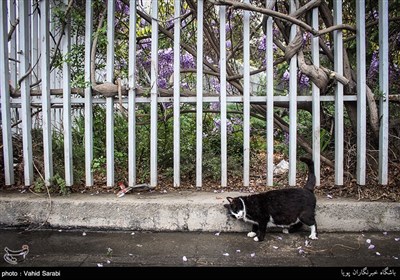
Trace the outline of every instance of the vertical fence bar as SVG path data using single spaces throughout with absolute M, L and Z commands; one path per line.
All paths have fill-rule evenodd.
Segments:
M 85 20 L 85 67 L 84 74 L 85 82 L 88 83 L 85 88 L 85 108 L 84 112 L 85 118 L 85 174 L 86 186 L 93 186 L 93 175 L 91 166 L 93 159 L 93 111 L 91 83 L 91 58 L 92 36 L 93 27 L 92 24 L 93 20 L 92 1 L 86 1 Z
M 174 5 L 174 67 L 174 101 L 173 105 L 174 115 L 174 133 L 174 161 L 173 165 L 174 173 L 174 181 L 173 185 L 176 187 L 180 187 L 180 0 L 175 0 Z
M 50 91 L 50 74 L 49 59 L 50 55 L 49 32 L 49 24 L 50 20 L 49 15 L 49 0 L 44 0 L 40 2 L 41 15 L 40 22 L 40 31 L 41 53 L 41 64 L 42 68 L 41 71 L 42 85 L 41 83 L 42 91 L 42 119 L 43 139 L 44 161 L 44 177 L 46 185 L 51 185 L 51 180 L 53 176 L 52 144 L 51 121 L 51 114 Z
M 128 108 L 128 150 L 129 154 L 128 159 L 128 170 L 129 175 L 128 182 L 129 186 L 134 186 L 136 183 L 136 105 L 135 101 L 136 89 L 136 78 L 135 74 L 136 64 L 136 23 L 137 19 L 136 8 L 136 0 L 130 0 L 130 11 L 129 34 L 129 58 L 128 71 L 129 79 L 128 81 L 129 85 Z
M 32 34 L 31 39 L 32 39 L 31 43 L 32 63 L 34 64 L 38 61 L 39 57 L 39 45 L 38 40 L 39 38 L 38 33 L 39 23 L 38 25 L 39 15 L 39 9 L 36 7 L 32 6 L 32 11 L 31 20 L 32 24 L 31 25 L 32 29 Z M 38 66 L 37 72 L 33 75 L 31 75 L 31 83 L 35 83 L 40 76 L 41 69 Z M 38 1 L 35 5 L 39 5 Z M 36 1 L 32 1 L 32 3 L 34 2 Z
M 243 105 L 243 186 L 248 188 L 250 179 L 249 177 L 250 169 L 250 41 L 250 11 L 243 11 L 243 52 L 244 70 Z M 245 0 L 244 3 L 249 4 L 249 0 Z
M 266 118 L 267 122 L 266 126 L 267 134 L 267 186 L 273 186 L 273 180 L 274 158 L 274 130 L 273 132 L 274 126 L 274 86 L 273 63 L 273 17 L 268 16 L 266 24 L 266 65 L 267 89 L 266 93 L 267 97 L 267 107 Z M 272 9 L 271 5 L 276 1 L 266 0 L 266 6 Z
M 22 131 L 23 150 L 24 168 L 24 182 L 25 186 L 30 186 L 33 182 L 32 146 L 32 138 L 31 134 L 32 124 L 30 100 L 30 78 L 24 78 L 21 82 L 21 109 Z M 19 0 L 18 4 L 19 16 L 19 39 L 20 53 L 19 57 L 20 63 L 19 69 L 20 77 L 24 76 L 28 72 L 30 67 L 29 56 L 29 30 L 28 1 L 23 0 Z
M 227 184 L 227 115 L 226 92 L 226 6 L 221 6 L 220 9 L 220 118 L 221 140 L 221 186 L 226 188 Z
M 380 113 L 379 160 L 379 183 L 383 185 L 388 185 L 388 151 L 389 107 L 389 68 L 388 61 L 389 63 L 388 53 L 389 49 L 388 38 L 389 18 L 388 14 L 389 6 L 389 1 L 385 0 L 380 0 L 379 3 L 379 89 L 381 94 L 380 101 Z
M 357 32 L 356 36 L 357 42 L 357 120 L 357 183 L 360 185 L 365 185 L 366 167 L 366 96 L 366 59 L 365 14 L 365 0 L 358 0 L 356 3 L 356 16 Z
M 64 140 L 64 151 L 65 173 L 65 184 L 69 187 L 73 185 L 73 167 L 72 134 L 71 111 L 71 87 L 70 83 L 71 77 L 70 66 L 65 60 L 63 63 L 63 118 Z M 67 18 L 67 23 L 64 30 L 64 37 L 62 40 L 62 51 L 64 57 L 70 52 L 70 41 L 71 43 L 70 34 L 70 25 L 69 18 Z M 68 5 L 69 0 L 64 0 L 65 7 L 69 6 Z
M 196 187 L 202 187 L 202 149 L 203 127 L 203 68 L 203 10 L 204 0 L 198 0 L 197 13 L 197 56 L 196 69 L 197 67 L 196 76 L 196 139 Z
M 10 185 L 14 184 L 13 155 L 11 123 L 10 103 L 9 80 L 8 53 L 8 41 L 7 18 L 8 17 L 7 10 L 7 1 L 0 1 L 0 71 L 0 82 L 1 104 L 1 117 L 3 148 L 3 160 L 5 185 Z
M 9 10 L 8 14 L 9 16 L 10 24 L 9 28 L 11 28 L 11 25 L 15 25 L 16 23 L 16 6 L 15 1 L 17 0 L 9 0 L 9 6 L 8 4 Z M 9 62 L 10 68 L 10 78 L 11 84 L 15 90 L 17 84 L 17 78 L 16 61 L 11 61 Z M 10 44 L 10 48 L 9 52 L 10 54 L 10 58 L 16 59 L 17 55 L 17 47 L 16 42 L 17 37 L 16 35 L 17 33 L 18 32 L 14 31 L 11 38 Z
M 289 73 L 290 71 L 289 88 L 289 150 L 289 186 L 296 186 L 296 165 L 297 143 L 297 55 L 294 55 L 290 60 Z M 295 38 L 297 31 L 296 32 L 297 26 L 292 23 L 290 34 L 290 42 Z M 296 10 L 296 5 L 294 0 L 290 0 L 290 13 L 294 13 Z
M 107 163 L 107 187 L 114 187 L 114 101 L 113 97 L 106 97 L 106 135 L 107 149 L 106 153 Z M 108 1 L 107 16 L 107 59 L 106 78 L 107 82 L 113 83 L 114 61 L 114 21 L 115 1 L 110 0 Z
M 316 186 L 320 186 L 320 89 L 312 82 L 312 95 L 313 99 L 312 104 L 312 133 L 313 143 L 312 141 L 313 149 L 313 153 L 312 155 L 314 163 L 314 169 L 316 180 Z M 315 67 L 319 67 L 319 37 L 313 35 L 311 43 L 312 60 Z M 312 25 L 313 29 L 318 31 L 319 27 L 318 8 L 314 8 L 312 11 Z
M 343 86 L 339 81 L 336 86 L 335 93 L 335 184 L 339 186 L 343 185 L 343 164 L 344 142 L 344 136 L 343 132 L 344 128 L 343 109 Z M 341 75 L 343 74 L 343 49 L 342 30 L 336 30 L 333 32 L 334 36 L 334 68 L 337 73 Z M 342 1 L 333 1 L 334 13 L 334 25 L 338 25 L 342 24 Z
M 152 0 L 152 15 L 151 48 L 151 92 L 150 111 L 151 109 L 150 140 L 150 185 L 154 187 L 157 185 L 157 138 L 158 140 L 157 131 L 157 110 L 158 102 L 157 104 L 158 86 L 157 82 L 158 72 L 158 0 Z

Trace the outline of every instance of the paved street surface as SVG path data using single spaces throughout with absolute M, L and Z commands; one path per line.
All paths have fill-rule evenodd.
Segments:
M 112 274 L 128 267 L 217 267 L 221 268 L 246 267 L 259 268 L 284 267 L 280 272 L 290 271 L 289 267 L 320 268 L 327 267 L 334 268 L 332 272 L 340 278 L 349 273 L 354 274 L 358 273 L 371 274 L 378 273 L 393 277 L 395 272 L 400 277 L 400 232 L 330 233 L 319 233 L 319 240 L 310 240 L 306 231 L 288 234 L 275 231 L 268 233 L 264 242 L 255 242 L 244 233 L 192 232 L 131 232 L 68 230 L 52 230 L 26 231 L 22 229 L 0 229 L 0 247 L 14 251 L 22 250 L 24 244 L 30 246 L 25 258 L 20 255 L 15 256 L 16 264 L 5 262 L 6 256 L 0 260 L 0 272 L 18 273 L 35 272 L 35 267 L 40 267 L 40 270 L 68 273 L 65 267 L 94 267 L 96 272 L 102 271 L 107 272 L 106 267 L 119 267 L 120 270 L 112 270 Z M 2 249 L 3 254 L 8 254 Z

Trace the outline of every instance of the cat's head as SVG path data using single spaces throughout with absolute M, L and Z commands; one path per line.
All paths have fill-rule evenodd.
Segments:
M 237 219 L 243 219 L 245 215 L 244 206 L 244 200 L 239 197 L 234 198 L 230 197 L 227 197 L 227 199 L 229 203 L 224 205 L 228 210 L 228 214 L 231 216 L 235 217 Z

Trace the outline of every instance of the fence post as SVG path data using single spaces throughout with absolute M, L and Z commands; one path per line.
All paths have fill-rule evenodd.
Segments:
M 1 104 L 1 123 L 2 129 L 3 151 L 3 155 L 5 183 L 8 186 L 14 184 L 13 155 L 13 153 L 11 123 L 11 116 L 9 84 L 8 50 L 8 41 L 7 18 L 7 1 L 0 1 L 0 71 L 0 82 Z
M 72 139 L 72 133 L 71 110 L 71 75 L 69 63 L 65 61 L 63 63 L 63 115 L 64 149 L 65 175 L 65 184 L 69 187 L 73 185 L 73 165 L 72 158 L 73 160 Z M 64 30 L 64 35 L 62 47 L 63 55 L 64 57 L 67 56 L 70 51 L 70 19 L 66 18 L 67 23 Z M 64 0 L 65 8 L 66 6 L 65 12 L 68 5 L 69 0 Z
M 335 97 L 335 184 L 339 186 L 343 185 L 343 164 L 344 142 L 344 136 L 343 129 L 344 131 L 343 108 L 343 85 L 339 81 L 336 86 Z M 336 30 L 333 32 L 334 36 L 334 68 L 337 73 L 341 75 L 343 74 L 343 49 L 342 30 Z M 334 9 L 334 24 L 337 25 L 342 24 L 342 1 L 333 1 Z
M 175 0 L 174 3 L 174 67 L 174 72 L 173 76 L 174 80 L 174 95 L 173 112 L 174 112 L 173 119 L 174 142 L 173 146 L 174 152 L 174 161 L 173 166 L 174 174 L 174 178 L 173 187 L 180 187 L 180 20 L 180 0 Z
M 389 122 L 388 124 L 389 114 L 389 64 L 388 53 L 389 49 L 388 40 L 388 34 L 389 22 L 388 17 L 389 1 L 385 0 L 380 0 L 379 3 L 379 89 L 381 94 L 380 99 L 380 128 L 379 151 L 379 183 L 386 186 L 388 182 L 388 136 Z
M 151 123 L 150 126 L 150 185 L 154 188 L 157 184 L 157 153 L 158 155 L 157 146 L 158 148 L 157 141 L 158 137 L 157 128 L 157 121 L 158 113 L 157 115 L 158 101 L 158 86 L 157 82 L 158 76 L 158 0 L 152 0 L 152 12 L 151 51 L 151 88 L 150 115 L 151 113 L 150 120 Z
M 366 65 L 365 58 L 366 60 L 365 23 L 365 0 L 358 0 L 356 3 L 356 11 L 357 33 L 356 35 L 357 39 L 357 120 L 357 183 L 360 185 L 365 185 L 366 161 L 366 90 Z
M 274 130 L 274 86 L 273 63 L 273 54 L 274 56 L 273 47 L 273 17 L 269 16 L 266 23 L 266 65 L 267 89 L 266 118 L 267 122 L 266 126 L 267 132 L 267 186 L 273 186 L 274 155 Z M 276 1 L 266 0 L 266 4 L 268 8 L 273 8 L 272 4 Z
M 22 131 L 23 149 L 24 171 L 24 180 L 25 186 L 31 186 L 33 183 L 33 172 L 32 149 L 32 138 L 31 134 L 32 126 L 31 108 L 30 101 L 30 81 L 29 77 L 25 77 L 20 83 L 21 97 L 21 109 Z M 18 28 L 19 34 L 19 61 L 20 59 L 19 71 L 20 77 L 24 76 L 28 72 L 30 67 L 31 67 L 29 59 L 29 23 L 28 8 L 29 2 L 24 0 L 19 0 L 18 4 L 19 12 L 19 20 L 20 20 Z
M 293 56 L 290 60 L 289 73 L 290 71 L 289 88 L 289 186 L 296 186 L 296 165 L 297 143 L 297 55 L 293 55 Z M 297 31 L 297 26 L 294 24 L 292 24 L 290 34 L 290 42 L 295 38 Z M 290 12 L 291 14 L 296 11 L 296 5 L 294 0 L 290 0 Z
M 136 90 L 136 78 L 135 74 L 136 64 L 136 23 L 137 19 L 136 8 L 136 0 L 130 0 L 130 11 L 129 34 L 129 58 L 128 71 L 129 79 L 128 81 L 129 85 L 128 108 L 128 150 L 129 154 L 128 159 L 128 166 L 129 186 L 134 186 L 136 183 L 136 104 L 135 100 Z
M 226 188 L 227 184 L 227 121 L 226 84 L 226 6 L 222 6 L 218 9 L 220 9 L 220 120 L 221 142 L 221 186 Z
M 197 58 L 196 69 L 197 67 L 196 76 L 196 187 L 202 187 L 202 149 L 203 127 L 203 76 L 203 14 L 203 10 L 204 0 L 198 0 L 197 13 L 197 22 L 198 20 L 197 29 Z
M 107 141 L 106 149 L 107 171 L 107 187 L 114 187 L 114 101 L 113 97 L 106 97 L 106 143 Z M 115 5 L 114 0 L 108 0 L 107 5 L 108 5 L 107 12 L 107 55 L 106 78 L 107 82 L 113 83 L 114 73 L 114 19 Z
M 249 180 L 250 164 L 250 41 L 250 11 L 243 11 L 243 73 L 244 77 L 243 92 L 243 186 L 248 188 L 250 179 Z M 249 0 L 245 0 L 244 3 L 249 4 Z
M 320 89 L 313 83 L 312 84 L 312 135 L 313 154 L 312 155 L 314 163 L 314 169 L 316 180 L 316 186 L 320 185 L 320 130 Z M 313 36 L 311 40 L 311 44 L 312 60 L 315 67 L 320 67 L 319 58 L 319 37 Z M 316 30 L 320 29 L 319 28 L 318 8 L 314 8 L 312 11 L 312 27 Z
M 85 82 L 88 83 L 85 87 L 85 103 L 84 107 L 85 121 L 85 164 L 86 186 L 93 186 L 93 175 L 92 171 L 93 151 L 93 105 L 92 101 L 91 78 L 91 59 L 92 37 L 92 29 L 93 31 L 92 23 L 93 19 L 92 2 L 90 1 L 86 1 L 85 20 L 85 67 L 84 74 Z

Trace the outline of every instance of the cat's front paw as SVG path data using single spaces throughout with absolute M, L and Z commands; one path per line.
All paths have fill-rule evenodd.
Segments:
M 256 236 L 257 234 L 254 232 L 250 232 L 247 234 L 248 235 L 246 236 L 251 238 Z
M 312 234 L 308 237 L 313 240 L 317 240 L 319 238 L 315 235 L 317 234 Z

